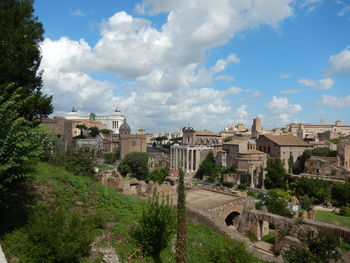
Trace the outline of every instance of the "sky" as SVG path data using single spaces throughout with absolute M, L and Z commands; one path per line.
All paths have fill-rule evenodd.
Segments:
M 267 128 L 286 126 L 290 122 L 333 123 L 337 120 L 350 125 L 350 0 L 142 0 L 138 1 L 126 0 L 49 0 L 35 0 L 35 14 L 46 30 L 42 47 L 43 92 L 53 95 L 54 115 L 61 116 L 70 111 L 73 106 L 83 114 L 107 114 L 119 107 L 134 131 L 142 127 L 148 132 L 163 132 L 178 131 L 181 126 L 191 126 L 198 130 L 206 129 L 218 132 L 229 124 L 243 123 L 251 127 L 253 117 L 261 116 L 263 126 Z

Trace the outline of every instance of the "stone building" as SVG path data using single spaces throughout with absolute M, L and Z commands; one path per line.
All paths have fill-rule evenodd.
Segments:
M 344 170 L 344 168 L 338 166 L 338 161 L 337 157 L 327 157 L 315 156 L 311 156 L 310 159 L 306 160 L 305 163 L 305 168 L 304 172 L 309 174 L 327 176 L 334 176 L 341 177 L 345 175 Z
M 231 141 L 223 143 L 222 150 L 219 150 L 216 155 L 216 161 L 217 165 L 228 168 L 234 167 L 235 160 L 238 156 L 239 152 L 246 151 L 248 146 L 248 143 L 249 139 L 244 138 L 242 138 L 238 139 L 236 138 Z
M 85 149 L 83 150 L 89 150 L 87 149 L 94 151 L 95 155 L 98 152 L 102 152 L 103 150 L 103 138 L 99 136 L 98 136 L 94 138 L 80 139 L 75 139 L 75 143 L 76 147 L 81 148 Z
M 253 119 L 253 123 L 251 132 L 251 136 L 254 138 L 258 138 L 259 134 L 263 133 L 262 132 L 261 119 L 258 117 L 257 117 Z
M 201 162 L 205 159 L 207 155 L 210 151 L 214 152 L 215 146 L 222 143 L 222 139 L 221 135 L 207 130 L 201 131 L 196 131 L 191 127 L 185 127 L 182 129 L 183 135 L 182 144 L 176 144 L 171 146 L 170 151 L 170 164 L 172 169 L 180 169 L 180 168 L 189 173 L 193 173 L 197 171 Z
M 318 134 L 327 132 L 331 132 L 330 136 L 335 137 L 333 136 L 337 135 L 337 137 L 346 135 L 350 135 L 350 125 L 342 125 L 341 121 L 336 121 L 334 125 L 330 124 L 319 124 L 297 123 L 291 123 L 288 128 L 288 132 L 289 132 L 295 135 L 301 139 L 314 139 L 318 137 Z
M 62 145 L 65 149 L 72 144 L 73 140 L 72 135 L 72 121 L 68 120 L 63 117 L 55 117 L 51 119 L 45 119 L 41 121 L 41 125 L 42 124 L 48 127 L 57 138 L 61 141 Z
M 283 163 L 286 170 L 289 171 L 288 162 L 291 156 L 293 158 L 294 168 L 298 167 L 299 164 L 298 159 L 303 153 L 307 149 L 313 148 L 312 146 L 306 143 L 302 140 L 295 136 L 291 135 L 263 135 L 256 140 L 257 145 L 256 147 L 258 150 L 268 154 L 269 157 L 273 158 L 277 158 L 281 159 Z
M 104 128 L 112 130 L 114 134 L 115 133 L 117 134 L 119 133 L 119 129 L 123 123 L 125 119 L 118 108 L 115 111 L 108 115 L 97 115 L 93 113 L 90 114 L 90 116 L 83 116 L 79 114 L 77 110 L 73 107 L 72 111 L 66 114 L 66 119 L 79 121 L 77 120 L 89 120 L 95 122 L 99 122 L 103 124 Z
M 119 136 L 120 144 L 119 149 L 120 159 L 123 159 L 125 155 L 131 152 L 145 152 L 147 151 L 146 144 L 146 135 L 144 134 L 131 134 L 131 129 L 126 120 L 125 118 L 123 123 L 119 128 Z
M 350 137 L 342 139 L 341 139 L 338 144 L 338 154 L 339 166 L 343 167 L 346 171 L 350 171 Z

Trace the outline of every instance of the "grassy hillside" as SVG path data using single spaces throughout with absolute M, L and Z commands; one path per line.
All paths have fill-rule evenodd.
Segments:
M 68 240 L 77 236 L 88 237 L 95 239 L 100 236 L 99 246 L 106 247 L 110 246 L 114 247 L 119 258 L 124 262 L 153 262 L 152 258 L 143 256 L 138 245 L 132 235 L 132 230 L 141 214 L 144 201 L 137 198 L 119 193 L 112 189 L 95 182 L 89 178 L 75 176 L 61 168 L 55 167 L 45 163 L 38 163 L 34 169 L 31 194 L 37 199 L 37 203 L 28 207 L 29 221 L 25 224 L 2 237 L 1 243 L 8 258 L 15 256 L 22 262 L 38 262 L 33 259 L 34 255 L 41 246 L 34 242 L 42 242 L 45 249 L 53 243 L 64 253 L 70 253 L 66 247 L 55 239 L 55 235 L 59 236 L 63 235 Z M 188 234 L 189 262 L 212 262 L 223 253 L 228 253 L 236 259 L 234 261 L 226 259 L 220 262 L 261 262 L 247 253 L 241 243 L 232 244 L 229 240 L 211 231 L 203 226 L 189 223 Z M 175 258 L 171 247 L 161 253 L 161 262 L 175 262 Z M 90 258 L 83 256 L 76 262 L 101 262 L 101 257 Z M 69 223 L 79 229 L 80 233 L 75 233 L 69 230 L 65 231 Z M 40 231 L 52 233 L 46 243 L 41 240 L 46 238 Z M 45 221 L 46 216 L 50 218 L 49 222 Z M 73 218 L 81 218 L 82 221 L 77 221 Z M 74 248 L 75 244 L 73 242 L 70 247 Z M 61 219 L 65 216 L 71 219 Z M 80 225 L 85 225 L 81 229 Z M 37 211 L 45 211 L 40 213 Z

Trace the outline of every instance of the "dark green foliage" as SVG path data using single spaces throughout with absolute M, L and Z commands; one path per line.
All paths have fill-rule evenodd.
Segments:
M 290 154 L 288 161 L 288 173 L 292 173 L 294 166 L 294 160 L 292 154 Z
M 264 200 L 264 205 L 266 205 L 268 210 L 268 212 L 279 215 L 288 217 L 292 217 L 292 215 L 291 211 L 287 208 L 287 204 L 290 198 L 290 196 L 288 193 L 281 190 L 273 189 L 275 190 L 269 190 L 268 195 L 262 198 L 263 202 Z
M 214 182 L 215 178 L 217 174 L 217 170 L 216 169 L 214 156 L 212 152 L 209 152 L 205 159 L 200 165 L 195 176 L 202 180 L 204 176 L 207 176 L 209 180 L 209 181 Z
M 224 182 L 221 184 L 225 187 L 232 188 L 234 184 L 231 182 Z
M 331 184 L 328 182 L 323 180 L 304 178 L 298 178 L 292 185 L 293 189 L 297 196 L 303 196 L 307 195 L 316 203 L 323 203 L 331 199 Z
M 67 149 L 67 151 L 62 150 L 58 149 L 53 152 L 49 162 L 54 165 L 66 167 L 65 168 L 69 171 L 76 175 L 81 176 L 88 176 L 92 177 L 94 174 L 95 161 L 94 152 L 89 149 L 83 149 L 81 148 L 77 149 L 72 147 Z
M 344 184 L 338 183 L 337 183 L 333 185 L 332 186 L 331 194 L 332 198 L 337 205 L 346 206 L 350 206 L 350 181 L 346 181 Z
M 91 127 L 88 129 L 90 132 L 91 137 L 95 137 L 99 135 L 100 134 L 100 130 L 96 127 Z
M 113 131 L 109 129 L 101 129 L 100 132 L 104 134 L 111 134 Z
M 104 155 L 103 153 L 104 162 L 107 164 L 115 164 L 117 158 L 115 157 L 117 157 L 115 153 L 105 153 Z
M 40 208 L 33 214 L 28 223 L 26 229 L 28 236 L 29 245 L 28 249 L 30 249 L 28 261 L 33 262 L 64 263 L 79 262 L 82 257 L 89 255 L 90 247 L 93 237 L 91 230 L 95 227 L 95 223 L 93 219 L 84 216 L 76 211 L 70 211 L 65 208 L 59 207 L 51 207 L 47 208 Z
M 339 140 L 339 138 L 331 138 L 333 139 L 328 139 L 328 141 L 332 142 L 334 144 L 338 144 Z
M 228 142 L 233 140 L 233 138 L 232 137 L 228 137 L 224 139 L 223 142 Z
M 84 134 L 87 129 L 87 126 L 83 124 L 78 124 L 80 125 L 76 125 L 76 128 L 80 129 L 80 133 L 79 135 L 74 137 L 76 139 L 85 139 L 86 137 Z
M 52 98 L 42 94 L 41 89 L 42 84 L 41 75 L 39 71 L 41 57 L 39 45 L 43 39 L 43 35 L 44 31 L 41 23 L 37 21 L 37 18 L 33 16 L 34 11 L 33 6 L 33 1 L 29 0 L 2 0 L 0 3 L 0 52 L 1 56 L 0 67 L 0 95 L 9 98 L 18 87 L 25 87 L 20 92 L 21 99 L 32 97 L 23 104 L 22 104 L 19 110 L 19 114 L 27 119 L 31 120 L 35 118 L 42 118 L 47 116 L 51 113 L 53 109 L 51 104 Z M 11 89 L 6 90 L 2 87 L 12 83 L 14 84 Z
M 338 238 L 331 236 L 327 236 L 321 233 L 320 232 L 317 236 L 313 233 L 309 231 L 307 239 L 304 242 L 307 248 L 303 248 L 293 247 L 283 255 L 283 259 L 288 263 L 301 262 L 310 263 L 308 262 L 315 263 L 322 263 L 340 259 L 341 255 L 338 248 L 339 248 L 340 242 Z
M 161 251 L 168 247 L 174 233 L 175 215 L 170 203 L 169 197 L 159 197 L 155 190 L 153 194 L 152 199 L 148 201 L 143 210 L 142 215 L 134 232 L 134 236 L 142 248 L 144 253 L 150 255 L 155 258 L 159 258 Z
M 246 185 L 244 184 L 239 184 L 237 188 L 237 189 L 242 190 L 246 190 Z
M 178 142 L 182 141 L 182 137 L 176 137 L 178 138 L 173 138 L 169 140 L 174 143 L 178 143 Z
M 339 211 L 339 213 L 340 215 L 350 217 L 350 207 L 348 207 L 342 206 Z
M 158 183 L 162 184 L 167 176 L 169 176 L 169 172 L 166 169 L 162 168 L 156 168 L 148 175 L 147 180 L 148 181 L 158 182 Z
M 265 170 L 267 171 L 267 172 L 265 180 L 265 185 L 267 189 L 271 189 L 278 188 L 287 190 L 288 188 L 288 175 L 285 170 L 282 161 L 279 159 L 268 159 L 267 162 L 267 166 Z
M 187 250 L 186 237 L 187 233 L 186 216 L 186 207 L 185 200 L 186 198 L 184 180 L 184 172 L 180 169 L 179 176 L 178 192 L 177 207 L 177 226 L 176 251 L 176 262 L 179 263 L 186 263 L 187 261 Z
M 127 176 L 125 175 L 129 174 L 133 177 L 137 178 L 139 180 L 145 180 L 147 177 L 149 173 L 148 162 L 148 158 L 149 158 L 147 153 L 137 152 L 132 152 L 125 155 L 125 156 L 119 165 L 118 169 L 122 176 Z
M 9 98 L 0 95 L 0 183 L 0 213 L 4 214 L 6 210 L 6 216 L 0 216 L 0 232 L 2 227 L 6 228 L 10 224 L 14 223 L 15 220 L 10 213 L 18 214 L 22 214 L 21 207 L 25 197 L 25 186 L 23 185 L 29 177 L 30 166 L 33 160 L 40 157 L 44 150 L 42 142 L 47 137 L 47 131 L 43 126 L 38 126 L 35 122 L 26 120 L 25 118 L 19 116 L 18 111 L 28 101 L 21 98 L 22 88 L 17 88 Z M 12 85 L 4 88 L 6 90 L 12 88 Z
M 211 261 L 217 263 L 248 263 L 259 262 L 259 260 L 253 257 L 251 254 L 247 253 L 247 249 L 245 244 L 242 242 L 233 241 L 229 239 L 226 239 L 226 241 L 214 250 L 211 251 Z
M 302 208 L 303 209 L 307 211 L 310 211 L 312 208 L 312 200 L 307 196 L 309 195 L 303 195 L 305 196 L 300 196 L 298 199 Z

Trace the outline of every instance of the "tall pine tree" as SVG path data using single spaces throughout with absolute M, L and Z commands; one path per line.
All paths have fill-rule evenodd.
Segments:
M 0 52 L 1 56 L 0 65 L 0 95 L 6 98 L 10 98 L 13 92 L 19 87 L 23 87 L 21 95 L 23 99 L 30 97 L 31 99 L 19 109 L 19 114 L 29 120 L 42 118 L 52 113 L 53 109 L 51 103 L 53 97 L 44 95 L 41 91 L 42 83 L 41 73 L 39 70 L 41 59 L 40 44 L 43 40 L 43 26 L 33 14 L 33 0 L 0 0 Z M 8 86 L 8 84 L 13 84 L 11 90 L 3 88 Z
M 177 209 L 177 230 L 176 251 L 176 262 L 179 263 L 186 263 L 187 261 L 187 256 L 186 235 L 186 213 L 185 200 L 186 196 L 185 193 L 184 176 L 184 172 L 180 169 L 179 176 L 178 192 Z

